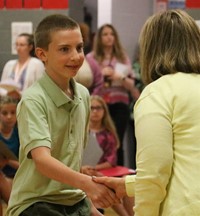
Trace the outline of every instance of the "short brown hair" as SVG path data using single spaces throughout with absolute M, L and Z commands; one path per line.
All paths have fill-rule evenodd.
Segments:
M 44 18 L 38 25 L 35 32 L 35 46 L 38 47 L 48 50 L 48 46 L 51 41 L 51 33 L 62 29 L 72 30 L 78 28 L 79 28 L 79 26 L 77 22 L 69 17 L 65 15 L 59 14 L 52 14 L 54 15 L 50 15 Z

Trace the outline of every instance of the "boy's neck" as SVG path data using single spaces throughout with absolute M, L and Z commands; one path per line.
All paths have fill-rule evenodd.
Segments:
M 65 79 L 61 80 L 56 78 L 58 77 L 53 76 L 49 73 L 46 70 L 46 72 L 48 75 L 56 84 L 66 95 L 72 99 L 74 98 L 74 93 L 72 85 L 70 81 L 70 78 L 66 80 Z
M 73 99 L 74 97 L 74 93 L 73 88 L 69 85 L 68 89 L 65 89 L 64 92 L 69 98 Z

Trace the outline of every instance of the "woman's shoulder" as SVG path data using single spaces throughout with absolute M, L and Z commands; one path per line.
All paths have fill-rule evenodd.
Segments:
M 30 63 L 37 64 L 43 64 L 43 62 L 39 59 L 35 57 L 31 57 L 30 59 Z
M 177 72 L 173 74 L 167 74 L 162 76 L 158 79 L 149 84 L 146 88 L 153 89 L 162 88 L 171 89 L 173 87 L 180 87 L 184 82 L 184 85 L 189 82 L 187 81 L 195 78 L 195 81 L 197 76 L 199 77 L 200 76 L 195 74 L 189 73 Z
M 147 98 L 145 97 L 151 96 L 158 97 L 163 100 L 170 99 L 168 100 L 172 99 L 178 95 L 180 96 L 186 93 L 186 87 L 187 89 L 190 84 L 192 87 L 193 90 L 194 88 L 197 92 L 200 88 L 199 84 L 200 80 L 200 75 L 194 74 L 185 73 L 181 72 L 179 72 L 172 74 L 168 74 L 163 76 L 149 84 L 144 88 L 141 94 L 140 99 Z
M 110 131 L 107 129 L 105 128 L 96 133 L 107 138 L 112 137 L 114 137 L 114 134 Z
M 90 57 L 94 57 L 94 52 L 92 51 L 90 52 L 87 54 L 86 53 L 86 58 Z
M 96 62 L 96 60 L 94 56 L 94 52 L 92 51 L 85 56 L 86 60 L 90 63 L 92 62 Z
M 93 76 L 91 68 L 89 64 L 86 59 L 85 59 L 83 63 L 76 76 L 74 77 L 77 82 L 80 83 L 86 87 L 89 88 L 92 86 L 93 78 Z
M 17 63 L 17 59 L 10 59 L 12 60 L 8 60 L 5 64 L 5 68 L 7 66 L 12 66 L 16 64 Z

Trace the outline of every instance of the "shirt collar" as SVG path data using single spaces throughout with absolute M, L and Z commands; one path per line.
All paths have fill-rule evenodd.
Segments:
M 49 76 L 45 73 L 43 77 L 39 81 L 41 85 L 45 90 L 49 96 L 55 104 L 58 108 L 59 107 L 65 104 L 78 104 L 81 102 L 82 98 L 80 94 L 77 90 L 77 85 L 76 81 L 72 78 L 70 81 L 71 84 L 73 89 L 74 94 L 74 98 L 73 100 L 66 95 L 58 86 Z

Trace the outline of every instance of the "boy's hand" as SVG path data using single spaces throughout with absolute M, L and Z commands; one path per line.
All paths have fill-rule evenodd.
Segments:
M 127 195 L 125 185 L 125 178 L 111 177 L 94 177 L 91 179 L 97 183 L 103 184 L 115 191 L 116 194 L 119 199 L 120 199 Z
M 89 199 L 91 199 L 92 202 L 96 208 L 107 208 L 115 204 L 116 204 L 120 203 L 120 199 L 117 197 L 113 191 L 104 185 L 102 184 L 95 183 L 91 177 L 91 180 L 88 184 L 84 186 L 84 190 L 86 193 Z

